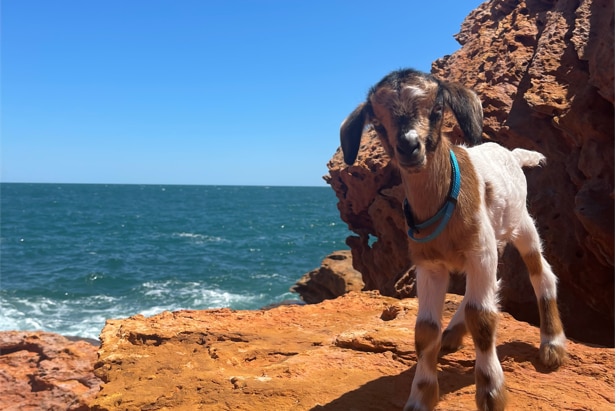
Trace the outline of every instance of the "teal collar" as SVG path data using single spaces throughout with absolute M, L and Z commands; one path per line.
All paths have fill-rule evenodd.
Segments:
M 434 216 L 423 222 L 419 223 L 415 223 L 412 211 L 408 201 L 405 197 L 403 210 L 409 227 L 408 234 L 412 241 L 422 243 L 426 243 L 436 238 L 444 229 L 451 217 L 456 204 L 460 190 L 460 172 L 458 162 L 453 150 L 450 149 L 450 160 L 452 168 L 452 174 L 449 192 L 444 204 Z M 424 237 L 417 237 L 421 230 L 431 226 L 440 220 L 440 222 L 434 231 L 430 234 Z

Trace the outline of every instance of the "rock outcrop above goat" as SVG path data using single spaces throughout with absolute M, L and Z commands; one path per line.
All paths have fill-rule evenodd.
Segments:
M 545 254 L 559 277 L 560 308 L 568 335 L 586 341 L 614 345 L 614 20 L 614 3 L 607 0 L 581 1 L 564 0 L 543 2 L 498 0 L 486 2 L 468 16 L 456 38 L 463 45 L 460 50 L 435 62 L 432 71 L 437 77 L 462 83 L 480 94 L 484 111 L 484 139 L 495 141 L 509 148 L 522 147 L 542 152 L 547 158 L 547 164 L 541 169 L 527 170 L 529 210 L 535 218 L 544 243 Z M 367 131 L 356 164 L 350 168 L 345 165 L 341 153 L 336 153 L 328 165 L 330 172 L 326 179 L 336 192 L 342 218 L 356 234 L 346 240 L 352 250 L 354 265 L 362 274 L 367 289 L 376 289 L 386 295 L 401 297 L 414 295 L 414 276 L 407 246 L 405 223 L 402 211 L 403 192 L 398 173 L 390 164 L 375 135 Z M 515 250 L 506 249 L 499 267 L 500 275 L 507 284 L 501 297 L 502 307 L 518 318 L 538 323 L 536 304 L 528 276 L 518 274 L 526 268 Z M 452 138 L 460 137 L 461 133 L 455 122 L 450 120 Z

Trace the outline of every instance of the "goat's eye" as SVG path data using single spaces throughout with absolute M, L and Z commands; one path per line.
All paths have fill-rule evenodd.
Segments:
M 373 128 L 378 134 L 385 135 L 385 129 L 381 123 L 377 121 L 372 121 L 371 124 Z
M 436 104 L 433 108 L 433 113 L 438 114 L 442 113 L 443 109 L 443 106 L 440 104 Z

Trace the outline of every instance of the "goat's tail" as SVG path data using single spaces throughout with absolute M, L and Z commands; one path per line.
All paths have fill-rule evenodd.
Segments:
M 536 151 L 532 151 L 519 148 L 515 148 L 517 149 L 512 150 L 512 154 L 516 159 L 521 167 L 534 167 L 545 164 L 546 159 L 544 155 Z

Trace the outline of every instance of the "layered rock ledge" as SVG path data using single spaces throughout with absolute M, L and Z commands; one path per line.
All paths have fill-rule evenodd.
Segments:
M 359 291 L 363 290 L 364 286 L 361 273 L 353 268 L 351 250 L 340 250 L 332 253 L 325 258 L 319 267 L 307 273 L 291 287 L 290 291 L 295 292 L 300 295 L 301 299 L 308 304 L 318 303 L 328 299 L 336 298 L 350 291 Z
M 281 306 L 270 310 L 248 311 L 219 310 L 167 312 L 148 318 L 137 316 L 122 320 L 109 320 L 101 335 L 102 343 L 94 372 L 104 381 L 101 391 L 91 405 L 93 410 L 152 410 L 156 409 L 193 410 L 400 410 L 405 402 L 415 370 L 416 358 L 413 341 L 413 327 L 417 310 L 417 300 L 384 297 L 375 292 L 352 292 L 342 297 L 317 304 L 300 306 Z M 498 353 L 505 371 L 512 409 L 521 410 L 614 410 L 614 350 L 569 342 L 570 360 L 560 371 L 548 373 L 538 362 L 539 330 L 502 313 L 498 333 Z M 463 350 L 442 357 L 438 363 L 442 397 L 437 410 L 474 410 L 474 351 L 468 338 Z M 445 317 L 450 318 L 460 300 L 459 296 L 448 294 Z
M 8 411 L 83 411 L 90 410 L 89 403 L 99 391 L 101 382 L 93 373 L 93 366 L 96 360 L 98 347 L 86 341 L 70 339 L 57 334 L 42 332 L 0 331 L 0 409 Z

